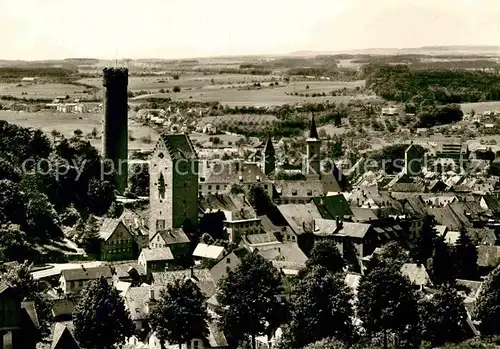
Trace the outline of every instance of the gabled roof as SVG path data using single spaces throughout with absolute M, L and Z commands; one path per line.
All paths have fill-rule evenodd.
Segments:
M 128 229 L 123 223 L 120 219 L 110 218 L 105 218 L 101 226 L 99 233 L 100 237 L 105 241 L 109 239 L 120 224 L 128 231 Z
M 190 241 L 186 234 L 184 232 L 182 228 L 175 228 L 173 229 L 169 229 L 157 231 L 157 233 L 153 235 L 150 239 L 151 242 L 154 239 L 158 233 L 159 234 L 165 242 L 166 245 L 172 245 L 184 243 L 189 243 Z
M 477 262 L 478 266 L 483 267 L 496 267 L 500 258 L 500 246 L 493 246 L 481 245 L 477 246 L 478 256 Z
M 301 234 L 305 232 L 304 228 L 309 229 L 313 226 L 314 219 L 318 219 L 322 218 L 321 214 L 314 203 L 309 203 L 305 204 L 292 204 L 278 205 L 278 209 L 289 225 L 296 234 Z
M 174 282 L 174 280 L 179 279 L 190 280 L 194 282 L 205 296 L 206 298 L 210 298 L 216 293 L 216 289 L 213 277 L 209 269 L 186 269 L 188 270 L 174 271 L 152 272 L 153 284 L 155 286 L 165 286 Z
M 335 220 L 315 219 L 314 222 L 314 229 L 313 234 L 321 236 L 326 236 L 330 235 L 350 237 L 359 238 L 363 238 L 370 229 L 372 224 L 359 223 L 347 222 L 341 222 L 340 227 Z
M 328 219 L 335 219 L 337 216 L 340 217 L 348 216 L 353 214 L 348 202 L 342 194 L 326 196 L 313 197 L 313 201 L 316 205 L 323 218 Z
M 186 159 L 197 159 L 196 152 L 189 138 L 186 134 L 162 134 L 160 137 L 164 143 L 168 151 L 170 156 L 173 160 Z
M 404 263 L 401 268 L 402 275 L 407 277 L 413 285 L 424 286 L 432 283 L 431 282 L 425 267 L 422 265 L 418 265 L 415 263 Z
M 64 315 L 68 316 L 71 316 L 75 309 L 75 305 L 73 301 L 69 299 L 58 299 L 53 301 L 52 308 L 52 315 L 55 317 Z
M 87 269 L 80 268 L 76 269 L 64 270 L 61 271 L 61 276 L 64 277 L 66 281 L 70 281 L 91 280 L 98 279 L 99 277 L 110 278 L 112 277 L 112 273 L 109 266 L 100 266 L 102 267 L 85 268 Z
M 462 225 L 460 220 L 450 207 L 449 205 L 444 207 L 428 207 L 428 214 L 435 218 L 437 224 L 447 226 L 451 230 L 460 230 Z
M 421 216 L 425 216 L 427 213 L 427 208 L 424 201 L 423 201 L 421 196 L 409 196 L 405 198 L 405 209 L 408 213 L 415 214 Z
M 203 243 L 199 243 L 196 247 L 193 253 L 194 258 L 195 257 L 199 257 L 203 258 L 214 259 L 216 260 L 220 258 L 224 253 L 224 247 L 220 246 L 212 245 L 208 245 Z
M 226 220 L 231 221 L 251 219 L 257 218 L 255 210 L 245 198 L 244 194 L 210 194 L 208 195 L 204 195 L 198 199 L 200 208 L 206 213 L 209 211 L 213 212 L 218 210 L 225 211 Z
M 164 261 L 171 260 L 175 259 L 169 247 L 162 247 L 158 248 L 152 248 L 154 249 L 146 248 L 142 249 L 141 254 L 146 261 Z
M 265 248 L 259 249 L 258 253 L 265 259 L 267 260 L 282 261 L 300 264 L 304 267 L 306 262 L 308 258 L 305 254 L 300 248 L 297 243 L 283 243 L 276 246 L 269 248 Z
M 248 183 L 269 182 L 268 178 L 257 164 L 253 163 L 226 161 L 218 161 L 210 164 L 210 168 L 207 168 L 207 174 L 205 182 L 208 183 L 225 183 L 229 184 Z
M 161 292 L 166 286 L 160 285 L 162 286 L 147 286 L 131 287 L 126 291 L 125 296 L 125 302 L 130 314 L 133 321 L 146 319 L 149 314 L 147 313 L 148 309 L 146 305 L 151 302 L 155 302 L 156 300 L 160 299 Z M 152 290 L 154 299 L 150 299 L 150 294 Z
M 483 196 L 483 198 L 486 203 L 486 204 L 491 211 L 496 214 L 500 213 L 500 199 L 492 195 L 487 195 Z
M 242 239 L 246 243 L 251 246 L 256 246 L 263 244 L 275 243 L 279 243 L 279 242 L 276 236 L 273 232 L 269 233 L 253 234 L 248 234 L 244 235 Z
M 55 323 L 53 333 L 52 340 L 51 349 L 55 349 L 58 345 L 60 341 L 64 340 L 72 342 L 70 345 L 67 341 L 65 344 L 68 348 L 80 348 L 74 336 L 74 328 L 72 320 L 69 322 L 59 322 Z

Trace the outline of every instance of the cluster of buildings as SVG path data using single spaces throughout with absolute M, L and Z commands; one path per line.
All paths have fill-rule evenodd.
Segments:
M 212 317 L 207 338 L 193 339 L 188 348 L 227 348 L 227 339 L 217 326 L 217 284 L 230 271 L 238 267 L 245 255 L 256 252 L 279 270 L 285 283 L 304 268 L 311 250 L 318 241 L 333 240 L 341 253 L 354 255 L 354 266 L 347 271 L 345 282 L 355 292 L 367 264 L 383 245 L 392 241 L 404 241 L 420 234 L 424 220 L 433 215 L 437 232 L 451 245 L 456 244 L 460 230 L 464 229 L 478 249 L 478 266 L 484 276 L 496 266 L 500 257 L 500 199 L 496 190 L 500 178 L 484 176 L 489 164 L 473 158 L 468 147 L 461 144 L 444 143 L 429 151 L 415 144 L 408 144 L 399 174 L 389 174 L 368 159 L 361 159 L 343 174 L 341 168 L 335 166 L 326 174 L 322 167 L 321 142 L 313 117 L 307 137 L 305 160 L 298 179 L 276 179 L 276 173 L 280 170 L 272 137 L 268 138 L 255 161 L 202 161 L 191 139 L 184 133 L 162 134 L 152 151 L 149 166 L 149 209 L 144 213 L 128 207 L 119 218 L 105 218 L 100 225 L 100 255 L 98 261 L 47 265 L 32 271 L 33 278 L 43 282 L 53 302 L 52 348 L 79 348 L 74 333 L 71 317 L 81 291 L 89 281 L 103 277 L 119 291 L 135 325 L 135 333 L 123 348 L 161 348 L 154 331 L 148 327 L 148 318 L 165 286 L 179 278 L 195 283 L 204 296 L 207 308 Z M 103 145 L 104 156 L 117 160 L 127 157 L 127 129 L 126 94 L 112 94 L 113 89 L 126 90 L 126 71 L 105 70 L 105 115 Z M 0 331 L 5 341 L 14 341 L 13 349 L 33 347 L 31 343 L 22 343 L 23 338 L 14 340 L 20 329 L 37 329 L 36 317 L 28 304 L 22 303 L 0 285 L 0 309 L 15 317 L 16 324 L 0 321 Z M 406 262 L 401 270 L 417 288 L 432 287 L 432 282 L 424 266 Z M 138 113 L 138 117 L 147 119 L 158 118 L 164 123 L 172 111 L 155 110 Z M 280 333 L 256 338 L 259 348 L 270 348 Z M 123 192 L 127 179 L 118 173 L 119 191 Z M 461 280 L 479 290 L 482 281 Z M 477 293 L 469 293 L 466 300 L 468 306 L 474 303 Z M 348 176 L 351 185 L 347 187 L 342 176 Z M 286 286 L 281 297 L 289 297 Z M 10 305 L 2 306 L 4 297 Z

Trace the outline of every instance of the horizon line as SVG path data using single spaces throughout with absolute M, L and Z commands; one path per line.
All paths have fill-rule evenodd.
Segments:
M 117 59 L 118 61 L 129 60 L 165 60 L 163 61 L 174 60 L 203 59 L 229 58 L 244 57 L 282 57 L 293 56 L 302 53 L 309 53 L 319 55 L 329 54 L 333 55 L 346 54 L 363 54 L 362 51 L 389 50 L 395 51 L 400 50 L 413 50 L 455 48 L 479 48 L 494 49 L 498 51 L 498 55 L 500 56 L 500 45 L 496 45 L 490 44 L 486 45 L 476 44 L 452 44 L 448 45 L 432 45 L 401 47 L 373 47 L 349 49 L 329 50 L 301 49 L 286 53 L 262 53 L 256 54 L 252 53 L 244 54 L 229 54 L 198 56 L 187 56 L 176 58 L 144 57 L 138 58 L 131 58 L 125 57 Z M 54 58 L 47 58 L 30 60 L 18 58 L 14 59 L 5 59 L 0 57 L 0 61 L 28 62 L 61 61 L 75 59 L 94 59 L 108 61 L 115 61 L 116 58 L 106 57 L 95 57 L 90 56 L 86 57 L 76 57 Z M 481 55 L 477 53 L 470 53 L 470 56 Z M 378 53 L 378 55 L 391 55 L 390 53 L 386 54 Z

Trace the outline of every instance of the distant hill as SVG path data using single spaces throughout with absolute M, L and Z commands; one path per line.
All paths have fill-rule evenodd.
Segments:
M 351 50 L 327 51 L 298 51 L 290 53 L 289 55 L 299 57 L 309 57 L 319 55 L 326 55 L 349 54 L 356 55 L 360 54 L 379 55 L 406 55 L 410 54 L 429 55 L 456 55 L 491 56 L 495 56 L 500 57 L 500 46 L 482 46 L 465 45 L 461 46 L 426 46 L 414 48 L 375 48 Z

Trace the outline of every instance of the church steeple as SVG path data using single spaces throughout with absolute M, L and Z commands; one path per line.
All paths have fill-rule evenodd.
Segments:
M 269 132 L 268 136 L 264 149 L 262 156 L 262 168 L 263 172 L 267 175 L 271 173 L 275 170 L 275 160 L 276 162 L 275 156 L 275 152 L 274 147 L 272 143 L 272 138 Z
M 314 117 L 314 113 L 312 116 L 310 131 L 309 134 L 309 138 L 319 139 L 319 138 L 318 134 Z
M 272 139 L 270 133 L 268 133 L 268 139 L 267 137 L 266 143 L 264 149 L 264 153 L 267 154 L 275 154 L 275 151 L 272 143 Z
M 307 158 L 306 175 L 315 177 L 320 178 L 321 173 L 320 171 L 321 141 L 318 134 L 314 117 L 314 115 L 312 115 L 310 132 L 306 141 L 307 143 Z

